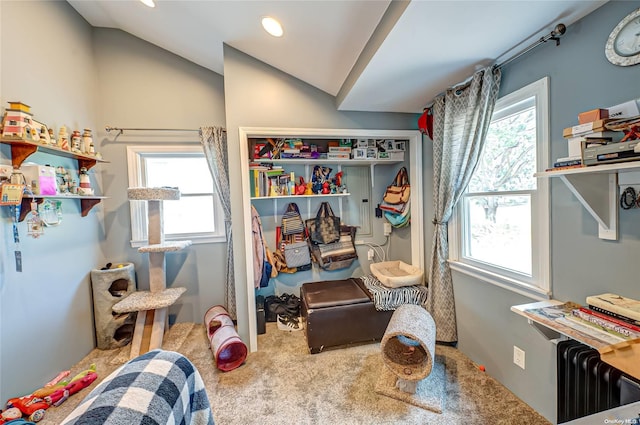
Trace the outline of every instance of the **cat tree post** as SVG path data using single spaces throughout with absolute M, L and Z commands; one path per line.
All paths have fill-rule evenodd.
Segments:
M 128 200 L 147 200 L 148 214 L 148 245 L 139 248 L 137 252 L 148 253 L 149 273 L 149 291 L 136 291 L 113 307 L 113 312 L 121 313 L 137 311 L 138 314 L 133 335 L 130 358 L 134 358 L 139 355 L 157 348 L 161 348 L 164 331 L 168 326 L 167 308 L 173 305 L 186 289 L 182 287 L 172 288 L 166 288 L 166 280 L 165 253 L 181 250 L 191 245 L 190 240 L 171 242 L 164 242 L 163 209 L 163 200 L 180 200 L 180 191 L 176 188 L 128 188 Z

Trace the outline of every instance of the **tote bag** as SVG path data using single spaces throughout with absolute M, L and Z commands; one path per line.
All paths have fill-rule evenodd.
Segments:
M 335 216 L 329 203 L 327 202 L 322 202 L 315 218 L 306 220 L 307 227 L 309 231 L 309 238 L 313 244 L 326 244 L 338 241 L 340 238 L 340 218 Z
M 282 231 L 283 235 L 290 235 L 299 233 L 303 233 L 305 231 L 304 224 L 300 215 L 298 207 L 296 203 L 289 203 L 285 212 L 282 217 L 281 221 L 282 227 Z
M 388 186 L 383 197 L 383 201 L 388 204 L 394 205 L 408 202 L 410 195 L 410 186 L 406 168 L 402 167 L 398 172 L 392 184 Z

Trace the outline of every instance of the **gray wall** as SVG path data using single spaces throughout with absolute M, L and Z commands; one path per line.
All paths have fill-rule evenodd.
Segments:
M 201 125 L 225 125 L 223 81 L 221 76 L 118 30 L 93 29 L 65 2 L 0 2 L 2 23 L 1 102 L 20 100 L 30 105 L 35 118 L 57 129 L 62 123 L 70 129 L 93 128 L 96 148 L 108 162 L 91 168 L 92 181 L 97 193 L 110 197 L 93 208 L 87 217 L 80 217 L 79 200 L 63 200 L 63 221 L 60 226 L 45 229 L 45 235 L 35 240 L 26 236 L 26 222 L 19 224 L 24 268 L 22 273 L 15 272 L 11 220 L 8 208 L 1 208 L 0 291 L 0 400 L 26 394 L 51 379 L 58 371 L 67 369 L 94 348 L 94 335 L 90 271 L 107 263 L 132 262 L 136 265 L 138 287 L 148 289 L 148 259 L 130 247 L 130 220 L 126 190 L 128 186 L 126 155 L 126 144 L 155 143 L 199 143 L 197 133 L 133 133 L 114 139 L 114 133 L 106 135 L 105 126 L 196 129 Z M 167 285 L 185 286 L 188 290 L 170 310 L 170 321 L 201 322 L 207 308 L 223 302 L 222 277 L 226 247 L 224 243 L 195 245 L 182 252 L 167 255 Z M 38 153 L 29 157 L 29 161 L 77 169 L 76 161 Z M 24 16 L 35 22 L 46 22 L 47 31 L 24 31 Z M 9 146 L 0 145 L 0 160 L 9 161 Z M 25 51 L 37 52 L 37 60 L 25 60 Z M 21 34 L 17 44 L 15 34 Z
M 336 129 L 342 128 L 355 129 L 417 129 L 417 115 L 412 114 L 346 112 L 336 111 L 335 98 L 307 84 L 269 66 L 225 44 L 224 49 L 224 78 L 227 124 L 227 132 L 229 144 L 229 164 L 238 164 L 243 160 L 240 155 L 238 128 L 243 127 L 321 128 Z M 230 167 L 230 173 L 234 244 L 234 254 L 245 252 L 243 221 L 237 218 L 243 216 L 243 203 L 248 200 L 241 192 L 241 176 L 239 168 Z M 239 260 L 235 262 L 235 277 L 239 334 L 245 341 L 249 338 L 247 318 L 249 314 L 245 300 L 255 295 L 247 293 L 246 275 L 244 262 Z M 294 278 L 287 277 L 291 286 L 310 280 L 311 272 L 296 273 Z M 378 196 L 374 195 L 374 199 L 381 197 L 381 191 Z M 262 222 L 274 220 L 270 217 Z M 398 238 L 403 232 L 398 232 Z
M 102 245 L 103 256 L 113 263 L 129 261 L 135 264 L 139 289 L 149 289 L 148 256 L 131 247 L 130 210 L 127 195 L 128 182 L 126 149 L 128 145 L 191 143 L 200 144 L 198 132 L 127 132 L 117 137 L 115 132 L 108 133 L 104 130 L 107 125 L 128 128 L 166 128 L 197 129 L 203 125 L 225 126 L 223 80 L 222 76 L 185 60 L 175 55 L 121 31 L 110 29 L 95 29 L 93 34 L 96 65 L 99 70 L 97 84 L 97 96 L 99 110 L 96 140 L 100 140 L 102 154 L 112 163 L 102 167 L 103 191 L 110 198 L 104 201 L 105 215 L 104 219 L 105 241 Z M 201 323 L 207 308 L 223 302 L 223 275 L 226 253 L 226 243 L 193 244 L 189 249 L 166 255 L 167 286 L 185 286 L 188 291 L 169 309 L 170 321 Z
M 509 93 L 545 76 L 550 76 L 551 159 L 566 156 L 567 148 L 561 129 L 577 124 L 577 113 L 600 107 L 606 107 L 640 97 L 640 66 L 618 67 L 609 63 L 604 56 L 604 46 L 610 32 L 625 15 L 640 6 L 639 1 L 612 1 L 568 28 L 559 48 L 548 43 L 504 68 L 501 95 Z M 455 272 L 454 280 L 460 349 L 474 361 L 485 365 L 487 372 L 505 385 L 518 396 L 550 420 L 555 421 L 556 413 L 555 346 L 546 340 L 523 319 L 510 311 L 510 306 L 533 301 L 526 298 Z M 597 224 L 559 179 L 551 179 L 552 280 L 553 298 L 585 304 L 586 295 L 611 291 L 636 299 L 640 298 L 640 287 L 637 283 L 637 257 L 640 250 L 640 209 L 620 211 L 619 241 L 599 240 Z M 513 344 L 526 351 L 526 371 L 513 364 Z
M 11 218 L 8 207 L 0 207 L 0 400 L 29 393 L 84 356 L 94 347 L 93 322 L 89 271 L 102 262 L 100 244 L 104 241 L 103 207 L 100 203 L 85 217 L 80 217 L 80 203 L 76 200 L 64 200 L 63 205 L 64 217 L 61 226 L 46 228 L 44 235 L 36 239 L 27 236 L 26 222 L 19 223 L 24 272 L 18 273 L 15 268 Z M 56 129 L 65 124 L 70 129 L 96 128 L 96 68 L 91 45 L 91 27 L 65 2 L 1 2 L 1 87 L 0 102 L 4 108 L 8 101 L 22 101 L 30 105 L 35 118 Z M 28 161 L 64 166 L 74 170 L 78 169 L 76 160 L 38 153 L 29 157 Z M 100 191 L 100 164 L 90 170 L 92 182 Z M 9 161 L 10 149 L 3 144 L 0 150 L 0 160 Z M 27 21 L 46 27 L 46 31 L 37 31 L 35 27 L 25 26 Z

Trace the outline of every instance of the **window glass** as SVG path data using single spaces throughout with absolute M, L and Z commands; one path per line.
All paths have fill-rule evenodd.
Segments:
M 199 146 L 131 146 L 127 148 L 128 154 L 130 187 L 178 187 L 181 195 L 179 200 L 163 201 L 163 225 L 165 240 L 191 239 L 195 243 L 224 241 L 224 221 L 222 207 L 215 191 L 211 174 L 202 150 Z M 142 246 L 147 241 L 147 206 L 145 201 L 130 201 L 131 208 L 132 246 Z

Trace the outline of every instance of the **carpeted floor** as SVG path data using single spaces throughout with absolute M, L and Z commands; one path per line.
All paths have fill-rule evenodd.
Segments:
M 205 382 L 217 425 L 279 424 L 490 424 L 550 424 L 546 420 L 491 377 L 477 369 L 471 361 L 454 348 L 436 345 L 436 355 L 443 361 L 445 372 L 445 393 L 442 413 L 437 413 L 376 393 L 375 387 L 384 366 L 378 343 L 367 344 L 325 351 L 314 355 L 308 353 L 304 332 L 290 332 L 278 330 L 275 323 L 267 323 L 267 333 L 258 336 L 259 351 L 249 354 L 244 365 L 230 372 L 220 372 L 215 367 L 203 324 L 181 323 L 173 326 L 165 337 L 164 349 L 181 352 L 196 365 Z M 98 382 L 127 360 L 129 347 L 115 350 L 95 350 L 71 369 L 72 375 L 96 362 L 99 379 L 90 387 L 71 397 L 59 407 L 51 407 L 39 425 L 58 425 Z

